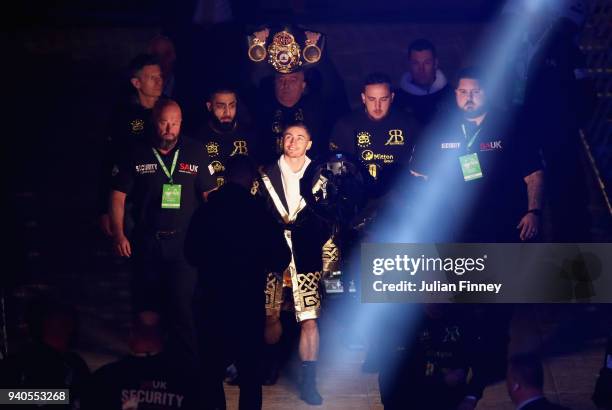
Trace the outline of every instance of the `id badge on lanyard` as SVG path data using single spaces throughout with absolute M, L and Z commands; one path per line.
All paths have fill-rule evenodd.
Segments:
M 179 149 L 176 150 L 170 172 L 168 170 L 156 149 L 152 148 L 155 155 L 162 169 L 168 178 L 170 182 L 162 185 L 161 209 L 180 209 L 181 199 L 181 190 L 182 186 L 179 184 L 174 184 L 172 176 L 174 172 L 179 154 Z
M 164 184 L 162 188 L 162 197 L 161 208 L 166 209 L 180 209 L 181 197 L 181 184 Z
M 464 179 L 465 182 L 470 181 L 476 179 L 482 178 L 483 175 L 477 153 L 473 153 L 459 157 L 460 164 Z
M 479 159 L 477 153 L 471 153 L 459 157 L 459 161 L 463 176 L 465 182 L 481 178 L 483 177 L 483 175 Z M 470 139 L 466 146 L 468 150 L 472 146 L 481 130 L 482 129 L 478 129 Z M 467 132 L 464 125 L 462 123 L 462 130 L 465 138 L 467 141 Z

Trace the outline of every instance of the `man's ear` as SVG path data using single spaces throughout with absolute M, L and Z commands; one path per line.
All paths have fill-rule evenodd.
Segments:
M 134 88 L 138 90 L 141 86 L 141 84 L 140 80 L 136 77 L 132 77 L 130 80 L 131 83 Z
M 311 149 L 312 145 L 312 140 L 308 141 L 308 143 L 306 149 L 307 151 Z
M 212 106 L 211 102 L 206 102 L 205 104 L 208 111 L 211 112 L 212 112 Z
M 391 94 L 391 97 L 390 100 L 392 104 L 395 94 L 393 91 Z
M 365 106 L 366 102 L 366 97 L 364 93 L 361 93 L 362 104 L 363 103 Z

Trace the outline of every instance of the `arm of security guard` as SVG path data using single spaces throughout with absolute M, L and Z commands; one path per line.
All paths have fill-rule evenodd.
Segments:
M 127 155 L 117 162 L 116 171 L 112 176 L 109 206 L 109 211 L 112 235 L 113 237 L 113 246 L 118 255 L 125 257 L 130 257 L 132 252 L 130 243 L 125 234 L 124 226 L 125 208 L 126 198 L 133 186 L 135 177 L 134 174 L 134 168 L 128 159 Z
M 125 235 L 124 230 L 125 200 L 127 195 L 123 192 L 112 190 L 110 197 L 110 205 L 109 210 L 111 222 L 111 227 L 113 235 L 113 247 L 118 254 L 123 257 L 131 257 L 131 246 L 129 241 Z
M 526 212 L 519 222 L 516 228 L 519 230 L 519 237 L 521 241 L 532 240 L 539 234 L 540 216 L 542 208 L 544 181 L 544 166 L 540 151 L 534 143 L 537 139 L 532 130 L 523 125 L 514 132 L 513 140 L 514 142 L 511 154 L 518 169 L 517 170 L 523 178 L 526 185 L 528 201 Z
M 537 235 L 539 231 L 540 218 L 540 214 L 542 207 L 542 201 L 544 182 L 544 175 L 542 170 L 538 170 L 524 177 L 524 180 L 527 186 L 528 202 L 528 211 L 521 219 L 517 227 L 520 231 L 520 239 L 523 241 L 531 239 Z
M 108 212 L 108 201 L 110 182 L 113 167 L 112 160 L 112 142 L 108 141 L 105 147 L 99 171 L 98 194 L 99 210 L 98 217 L 100 229 L 106 236 L 111 237 L 112 235 L 112 231 L 110 225 L 110 218 Z
M 108 136 L 103 149 L 99 172 L 98 195 L 99 212 L 98 215 L 100 229 L 107 237 L 112 237 L 112 231 L 110 221 L 110 216 L 108 210 L 108 200 L 111 189 L 111 185 L 113 170 L 120 153 L 120 148 L 118 143 L 119 135 L 121 135 L 121 128 L 117 125 L 121 123 L 121 117 L 119 109 L 115 109 L 111 115 L 107 132 Z

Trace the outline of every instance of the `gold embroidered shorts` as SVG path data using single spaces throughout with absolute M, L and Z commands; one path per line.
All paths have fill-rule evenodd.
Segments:
M 283 287 L 289 288 L 289 278 L 291 285 L 290 287 L 293 295 L 293 305 L 295 310 L 296 320 L 299 322 L 320 317 L 321 297 L 319 289 L 319 285 L 321 278 L 321 272 L 289 274 L 289 268 L 283 273 L 287 281 L 281 280 L 278 275 L 271 273 L 268 274 L 265 293 L 266 297 L 266 316 L 280 317 L 280 313 L 283 302 Z

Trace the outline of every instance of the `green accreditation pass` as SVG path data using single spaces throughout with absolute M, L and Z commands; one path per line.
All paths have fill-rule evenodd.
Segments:
M 463 175 L 465 181 L 469 181 L 481 178 L 483 176 L 477 153 L 471 153 L 473 154 L 462 155 L 459 159 Z
M 168 170 L 156 149 L 153 147 L 153 152 L 161 167 L 164 172 L 169 179 L 169 183 L 163 184 L 162 189 L 161 209 L 180 209 L 181 197 L 181 184 L 174 184 L 172 176 L 174 172 L 179 154 L 178 148 L 175 152 L 170 172 Z
M 477 179 L 484 177 L 483 176 L 480 164 L 477 153 L 473 153 L 471 154 L 467 154 L 460 157 L 459 158 L 460 163 L 464 179 L 464 181 L 469 181 Z M 471 147 L 474 143 L 477 137 L 481 130 L 480 128 L 468 139 L 467 131 L 465 125 L 462 124 L 461 127 L 465 138 L 467 142 L 467 150 L 469 151 Z
M 181 193 L 181 185 L 177 184 L 163 184 L 161 207 L 165 209 L 180 209 Z

